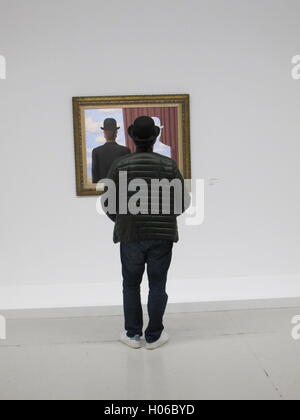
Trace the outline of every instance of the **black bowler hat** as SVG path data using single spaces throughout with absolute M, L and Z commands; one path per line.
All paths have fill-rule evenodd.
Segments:
M 99 127 L 103 130 L 116 130 L 120 128 L 121 127 L 117 127 L 117 121 L 113 118 L 106 118 L 104 121 L 103 127 Z
M 144 140 L 148 139 L 150 140 L 155 139 L 159 136 L 160 132 L 160 127 L 155 125 L 154 121 L 151 117 L 145 116 L 141 116 L 136 119 L 135 118 L 134 124 L 129 126 L 128 129 L 128 134 L 133 138 L 138 141 L 140 139 L 144 139 Z

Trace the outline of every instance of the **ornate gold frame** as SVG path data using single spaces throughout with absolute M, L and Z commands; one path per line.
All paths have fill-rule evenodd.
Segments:
M 84 147 L 85 147 L 85 134 L 83 131 L 83 112 L 85 108 L 126 107 L 139 105 L 150 106 L 171 106 L 177 105 L 179 108 L 179 167 L 185 179 L 191 179 L 191 163 L 190 140 L 190 107 L 189 94 L 169 94 L 165 95 L 134 95 L 91 97 L 73 97 L 73 116 L 74 132 L 75 154 L 76 182 L 77 196 L 91 196 L 101 194 L 93 187 L 87 185 L 86 178 L 86 163 Z

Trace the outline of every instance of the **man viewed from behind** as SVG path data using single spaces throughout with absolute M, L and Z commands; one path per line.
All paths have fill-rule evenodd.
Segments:
M 106 177 L 113 162 L 118 158 L 125 155 L 130 153 L 130 150 L 126 147 L 119 145 L 116 141 L 117 136 L 119 127 L 117 127 L 117 121 L 113 118 L 108 118 L 104 120 L 104 126 L 100 128 L 104 131 L 104 136 L 106 140 L 105 144 L 94 149 L 92 153 L 92 177 L 93 183 L 98 183 L 102 179 Z
M 134 140 L 136 147 L 136 152 L 115 161 L 109 171 L 107 184 L 108 189 L 102 197 L 102 206 L 109 217 L 115 222 L 114 235 L 114 243 L 120 242 L 120 249 L 123 279 L 123 299 L 125 323 L 125 330 L 121 333 L 120 340 L 131 347 L 136 348 L 141 347 L 141 337 L 143 333 L 143 316 L 140 292 L 140 286 L 146 266 L 149 284 L 148 307 L 149 322 L 145 332 L 145 345 L 147 349 L 157 348 L 168 341 L 168 334 L 164 331 L 163 318 L 168 298 L 165 288 L 169 269 L 172 257 L 173 244 L 178 241 L 177 216 L 185 211 L 190 204 L 190 197 L 184 186 L 184 180 L 174 160 L 153 152 L 155 142 L 160 133 L 160 129 L 150 117 L 143 116 L 136 119 L 128 129 L 128 133 Z M 176 194 L 171 187 L 166 201 L 166 189 L 163 193 L 163 188 L 153 188 L 151 184 L 162 180 L 174 183 L 180 186 L 180 194 Z M 139 197 L 140 212 L 130 212 L 131 204 L 135 199 L 137 192 Z M 131 186 L 133 182 L 141 183 L 141 188 L 135 188 Z M 110 180 L 114 182 L 116 189 L 110 189 L 109 185 Z M 126 184 L 119 179 L 126 174 Z M 125 197 L 127 211 L 123 212 L 124 202 Z M 180 210 L 175 212 L 175 207 L 179 204 Z

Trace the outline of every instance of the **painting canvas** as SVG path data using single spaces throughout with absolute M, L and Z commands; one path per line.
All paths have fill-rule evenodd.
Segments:
M 118 128 L 116 142 L 120 145 L 125 146 L 134 154 L 136 146 L 126 130 L 138 116 L 150 116 L 161 130 L 154 147 L 154 152 L 164 155 L 176 161 L 185 179 L 191 179 L 189 117 L 189 94 L 180 95 L 155 95 L 95 97 L 81 97 L 73 98 L 76 176 L 77 195 L 95 195 L 100 193 L 93 182 L 92 171 L 92 161 L 93 151 L 106 143 L 102 127 L 105 119 L 112 118 L 116 120 Z

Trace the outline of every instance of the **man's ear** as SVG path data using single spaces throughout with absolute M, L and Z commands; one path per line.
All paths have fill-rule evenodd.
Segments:
M 132 132 L 133 128 L 133 125 L 130 125 L 127 130 L 127 131 L 129 135 L 129 136 L 133 138 L 133 130 Z
M 159 126 L 155 126 L 155 133 L 156 137 L 158 137 L 161 131 L 161 130 Z

